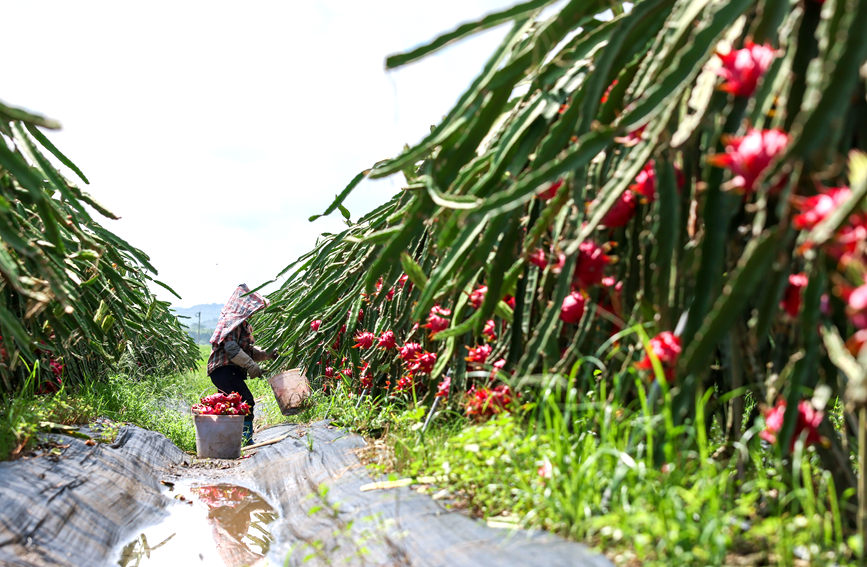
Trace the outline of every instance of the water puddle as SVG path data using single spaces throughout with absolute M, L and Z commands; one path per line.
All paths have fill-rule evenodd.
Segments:
M 278 517 L 277 512 L 257 493 L 245 487 L 229 484 L 209 484 L 185 482 L 172 485 L 170 493 L 178 502 L 169 508 L 169 516 L 160 523 L 148 528 L 123 548 L 119 562 L 120 567 L 182 565 L 219 565 L 228 567 L 251 566 L 261 563 L 274 540 L 267 526 Z

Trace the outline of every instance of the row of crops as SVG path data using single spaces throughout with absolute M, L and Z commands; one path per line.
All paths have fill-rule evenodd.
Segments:
M 135 376 L 194 368 L 199 352 L 169 309 L 169 303 L 157 300 L 148 287 L 156 272 L 146 255 L 101 225 L 98 217 L 113 219 L 117 217 L 97 203 L 61 170 L 87 184 L 86 176 L 50 142 L 42 130 L 58 128 L 58 123 L 18 108 L 0 104 L 0 391 L 17 392 L 26 384 L 36 391 L 54 391 L 62 385 L 100 379 L 109 371 L 122 371 Z
M 472 417 L 498 412 L 517 396 L 529 402 L 557 376 L 584 392 L 603 382 L 622 405 L 645 398 L 675 426 L 696 419 L 698 401 L 710 398 L 708 409 L 732 444 L 763 411 L 768 425 L 762 436 L 785 455 L 799 438 L 815 446 L 840 491 L 855 485 L 857 467 L 848 456 L 867 425 L 867 281 L 867 161 L 866 36 L 867 0 L 643 0 L 627 8 L 609 2 L 580 0 L 565 2 L 530 1 L 464 25 L 416 49 L 386 59 L 389 69 L 405 65 L 464 37 L 496 25 L 510 27 L 503 42 L 446 117 L 420 143 L 356 176 L 324 214 L 346 210 L 342 201 L 364 179 L 403 174 L 408 182 L 399 194 L 338 234 L 323 234 L 313 250 L 285 268 L 286 280 L 257 324 L 260 341 L 282 347 L 285 364 L 299 365 L 325 389 L 339 378 L 373 398 L 443 399 Z

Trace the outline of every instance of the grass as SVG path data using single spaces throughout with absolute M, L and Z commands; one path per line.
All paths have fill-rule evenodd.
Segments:
M 88 422 L 97 417 L 96 408 L 71 396 L 63 389 L 52 395 L 36 395 L 28 381 L 19 394 L 12 397 L 8 405 L 0 409 L 0 461 L 16 457 L 34 444 L 39 430 L 48 428 L 50 424 L 68 425 Z
M 289 421 L 306 422 L 326 418 L 369 437 L 371 449 L 365 457 L 375 473 L 434 478 L 436 487 L 449 489 L 455 505 L 481 517 L 529 528 L 540 528 L 594 545 L 619 565 L 717 565 L 721 564 L 842 565 L 856 561 L 861 546 L 839 511 L 854 500 L 854 494 L 837 495 L 831 475 L 821 468 L 815 451 L 799 443 L 792 459 L 784 459 L 758 437 L 761 420 L 746 431 L 730 453 L 719 452 L 723 438 L 717 421 L 703 418 L 705 397 L 698 400 L 696 421 L 673 428 L 668 420 L 665 405 L 654 413 L 644 398 L 624 405 L 612 399 L 602 381 L 586 392 L 549 386 L 536 398 L 482 423 L 466 420 L 455 401 L 438 409 L 427 429 L 424 425 L 431 409 L 410 399 L 358 396 L 347 383 L 335 382 L 329 395 L 315 390 L 308 406 Z M 197 371 L 180 375 L 136 380 L 119 375 L 76 392 L 39 396 L 25 390 L 0 415 L 0 449 L 5 457 L 33 440 L 42 422 L 81 423 L 100 416 L 162 432 L 184 450 L 194 451 L 195 437 L 188 406 L 214 389 L 204 371 L 204 359 Z M 266 380 L 249 380 L 258 407 L 257 427 L 284 422 Z
M 855 563 L 861 545 L 839 511 L 854 500 L 854 494 L 837 495 L 831 474 L 821 468 L 817 453 L 799 443 L 792 459 L 782 459 L 772 447 L 758 438 L 762 420 L 746 430 L 731 452 L 721 452 L 723 436 L 715 419 L 705 428 L 704 398 L 699 400 L 696 421 L 675 428 L 666 424 L 665 411 L 653 415 L 640 403 L 622 405 L 608 397 L 601 385 L 589 391 L 547 389 L 540 397 L 482 423 L 469 422 L 456 410 L 443 410 L 425 432 L 422 427 L 429 409 L 421 405 L 405 409 L 386 397 L 377 405 L 363 401 L 340 385 L 311 412 L 328 413 L 340 425 L 380 436 L 371 443 L 380 447 L 378 456 L 368 456 L 376 471 L 411 477 L 435 477 L 435 489 L 447 488 L 455 504 L 478 516 L 529 528 L 541 528 L 594 546 L 620 565 L 721 565 L 725 564 L 840 565 Z
M 132 380 L 123 376 L 114 376 L 103 382 L 94 383 L 77 395 L 82 399 L 95 407 L 98 415 L 116 421 L 128 422 L 143 428 L 162 433 L 184 451 L 195 451 L 195 433 L 189 409 L 201 396 L 211 392 L 213 388 L 203 372 L 198 371 L 165 377 L 156 377 L 145 380 Z
M 13 398 L 9 406 L 0 411 L 0 460 L 13 457 L 32 446 L 45 423 L 75 424 L 86 423 L 100 417 L 117 422 L 131 423 L 143 428 L 162 433 L 183 450 L 189 452 L 195 451 L 195 432 L 189 408 L 201 397 L 217 391 L 206 374 L 206 359 L 210 349 L 209 345 L 200 345 L 202 356 L 197 370 L 175 375 L 134 378 L 123 375 L 113 375 L 102 381 L 92 382 L 73 391 L 62 389 L 54 394 L 36 395 L 28 384 Z M 260 411 L 255 424 L 257 428 L 284 421 L 267 381 L 250 379 L 247 383 L 257 401 L 257 406 Z

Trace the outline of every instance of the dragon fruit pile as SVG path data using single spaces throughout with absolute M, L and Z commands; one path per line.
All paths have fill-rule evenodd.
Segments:
M 239 393 L 233 392 L 227 395 L 221 392 L 201 398 L 200 403 L 194 404 L 191 409 L 194 414 L 203 415 L 249 415 L 251 412 L 251 407 L 247 403 L 243 401 Z

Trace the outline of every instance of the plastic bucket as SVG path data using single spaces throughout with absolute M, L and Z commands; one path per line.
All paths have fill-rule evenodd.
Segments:
M 268 379 L 280 409 L 283 415 L 289 415 L 293 413 L 302 406 L 310 394 L 310 387 L 306 377 L 302 375 L 299 369 L 294 368 L 275 375 Z
M 196 433 L 196 439 L 197 457 L 204 458 L 235 459 L 240 457 L 242 435 L 244 419 L 244 415 L 203 415 L 193 414 Z

